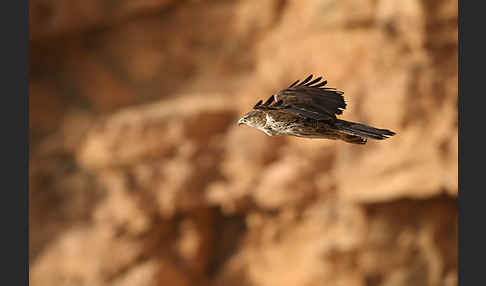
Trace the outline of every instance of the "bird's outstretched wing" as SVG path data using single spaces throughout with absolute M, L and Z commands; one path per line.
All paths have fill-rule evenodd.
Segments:
M 267 110 L 283 110 L 298 114 L 303 117 L 318 120 L 324 120 L 335 119 L 337 115 L 341 114 L 346 107 L 342 92 L 333 88 L 322 88 L 327 84 L 327 80 L 321 81 L 322 77 L 319 77 L 311 81 L 313 75 L 312 74 L 299 83 L 299 79 L 287 88 L 279 91 L 273 95 L 264 103 L 260 100 L 254 107 L 254 109 Z

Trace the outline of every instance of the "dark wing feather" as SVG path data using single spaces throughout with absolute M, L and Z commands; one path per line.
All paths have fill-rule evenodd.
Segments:
M 305 85 L 307 86 L 311 86 L 316 83 L 320 81 L 322 78 L 323 77 L 319 77 L 310 82 Z
M 326 81 L 318 82 L 323 78 L 320 77 L 311 81 L 312 74 L 303 81 L 297 85 L 298 81 L 294 82 L 291 87 L 281 90 L 274 95 L 274 103 L 265 106 L 264 109 L 275 109 L 286 110 L 290 112 L 298 114 L 306 118 L 311 118 L 317 120 L 324 120 L 335 119 L 337 115 L 341 114 L 346 107 L 346 104 L 342 95 L 344 93 L 333 88 L 321 88 L 328 82 Z M 276 105 L 277 101 L 281 104 Z
M 308 76 L 305 80 L 301 82 L 298 86 L 302 86 L 304 85 L 311 80 L 313 75 L 312 74 Z
M 263 105 L 267 106 L 273 102 L 275 98 L 273 94 L 269 99 L 267 99 Z
M 313 86 L 311 86 L 315 88 L 323 86 L 327 84 L 327 80 L 325 80 L 320 83 Z
M 253 109 L 258 109 L 259 105 L 260 107 L 262 103 L 262 100 L 260 100 L 254 105 Z
M 262 102 L 264 101 L 260 100 L 253 106 L 253 109 L 257 110 L 258 109 L 262 110 L 277 109 L 274 107 L 268 107 L 274 102 L 275 96 L 273 95 L 267 99 L 263 104 Z M 280 104 L 283 102 L 281 101 L 278 103 Z

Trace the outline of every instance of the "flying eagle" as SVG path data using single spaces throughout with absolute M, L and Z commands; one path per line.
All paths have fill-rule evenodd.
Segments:
M 296 81 L 287 88 L 279 91 L 264 102 L 260 101 L 253 107 L 253 111 L 247 113 L 238 121 L 238 125 L 244 124 L 258 129 L 270 136 L 277 136 L 286 135 L 309 138 L 321 138 L 339 140 L 355 144 L 365 144 L 368 139 L 382 140 L 396 134 L 389 130 L 376 128 L 360 123 L 350 122 L 336 118 L 336 115 L 341 115 L 346 106 L 342 91 L 332 88 L 322 87 L 328 84 L 326 80 L 321 81 L 322 76 L 311 81 L 313 75 L 311 73 L 303 82 Z

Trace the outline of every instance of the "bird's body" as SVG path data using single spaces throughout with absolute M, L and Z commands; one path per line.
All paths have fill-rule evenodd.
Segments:
M 248 125 L 262 131 L 269 136 L 286 136 L 284 135 L 308 138 L 323 139 L 340 139 L 352 143 L 362 144 L 367 141 L 358 136 L 348 134 L 340 130 L 330 122 L 313 120 L 311 119 L 304 119 L 297 115 L 277 110 L 265 111 L 254 111 L 260 114 L 252 114 L 262 118 L 257 122 L 260 124 Z
M 238 124 L 245 124 L 258 129 L 270 136 L 281 136 L 285 135 L 309 138 L 332 139 L 339 139 L 349 143 L 358 144 L 365 144 L 368 138 L 381 140 L 396 134 L 394 132 L 384 129 L 375 128 L 364 124 L 346 121 L 336 118 L 336 114 L 341 114 L 346 106 L 341 91 L 331 88 L 319 88 L 327 83 L 325 81 L 318 83 L 321 77 L 310 82 L 312 75 L 296 86 L 298 81 L 286 89 L 280 91 L 273 95 L 264 103 L 260 101 L 254 106 L 253 111 L 249 112 L 238 121 Z

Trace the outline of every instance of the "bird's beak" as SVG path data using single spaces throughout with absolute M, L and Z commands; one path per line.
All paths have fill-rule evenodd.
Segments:
M 239 119 L 237 123 L 238 125 L 239 126 L 243 124 L 244 124 L 243 118 Z

